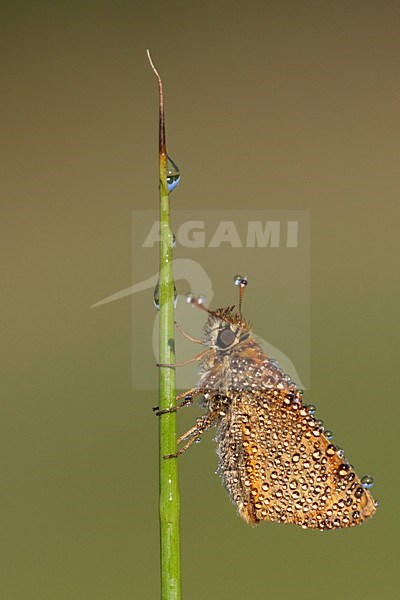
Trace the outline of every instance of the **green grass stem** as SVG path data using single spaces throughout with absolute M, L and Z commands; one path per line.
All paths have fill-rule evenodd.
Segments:
M 180 515 L 180 505 L 178 481 L 178 458 L 164 459 L 164 455 L 176 452 L 176 413 L 172 412 L 159 416 L 159 484 L 160 488 L 159 503 L 160 537 L 161 595 L 162 600 L 180 600 L 181 596 L 179 519 Z M 171 364 L 175 362 L 174 347 L 174 287 L 172 253 L 173 239 L 170 223 L 170 206 L 167 182 L 167 158 L 165 134 L 164 105 L 162 82 L 148 51 L 148 57 L 153 70 L 158 79 L 159 93 L 159 167 L 160 213 L 159 302 L 159 360 L 161 364 Z M 161 410 L 174 406 L 176 401 L 175 371 L 173 368 L 159 367 L 159 406 Z

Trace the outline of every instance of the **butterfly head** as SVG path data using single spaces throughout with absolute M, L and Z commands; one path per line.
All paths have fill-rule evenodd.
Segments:
M 236 346 L 241 344 L 250 337 L 251 325 L 243 319 L 241 312 L 235 312 L 235 306 L 216 309 L 217 310 L 211 312 L 208 320 L 205 326 L 205 336 L 204 340 L 206 344 L 211 346 L 216 350 L 223 353 L 231 351 Z
M 244 290 L 247 284 L 247 277 L 237 275 L 234 279 L 235 285 L 239 286 L 239 310 L 235 312 L 235 306 L 231 306 L 212 310 L 204 306 L 204 300 L 201 296 L 197 298 L 191 295 L 187 295 L 187 302 L 209 313 L 209 317 L 205 327 L 205 336 L 204 341 L 206 344 L 223 353 L 228 352 L 234 347 L 248 339 L 250 335 L 251 325 L 243 318 L 242 311 L 242 301 Z

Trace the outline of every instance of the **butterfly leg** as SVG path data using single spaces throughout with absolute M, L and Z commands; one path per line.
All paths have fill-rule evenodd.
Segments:
M 195 387 L 191 389 L 176 396 L 176 400 L 184 399 L 183 401 L 170 408 L 162 410 L 159 410 L 159 407 L 153 407 L 152 411 L 157 411 L 156 414 L 157 416 L 170 413 L 175 412 L 180 408 L 187 406 L 189 406 L 193 403 L 193 399 L 204 391 Z
M 205 345 L 203 341 L 195 338 L 194 338 L 187 334 L 175 320 L 174 323 L 179 332 L 186 338 L 193 342 L 201 345 Z
M 197 423 L 177 440 L 178 445 L 184 441 L 187 440 L 186 444 L 183 446 L 175 453 L 164 455 L 164 459 L 175 458 L 186 452 L 186 451 L 195 441 L 199 439 L 204 432 L 210 428 L 216 419 L 219 414 L 219 411 L 213 411 L 213 412 L 197 419 Z
M 198 432 L 190 438 L 184 446 L 183 446 L 175 453 L 164 455 L 164 459 L 176 458 L 177 457 L 184 453 L 197 439 L 199 439 L 201 432 Z
M 158 368 L 159 367 L 164 367 L 173 368 L 183 366 L 202 359 L 208 353 L 212 350 L 208 348 L 207 349 L 199 354 L 193 358 L 187 360 L 180 363 L 167 364 L 161 363 L 157 363 Z

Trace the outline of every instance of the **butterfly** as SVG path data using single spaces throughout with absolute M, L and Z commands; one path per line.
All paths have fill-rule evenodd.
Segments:
M 197 360 L 200 364 L 199 381 L 195 387 L 176 397 L 182 401 L 172 408 L 157 412 L 161 415 L 192 403 L 194 398 L 200 397 L 199 403 L 206 413 L 197 419 L 196 424 L 178 439 L 179 451 L 164 458 L 173 458 L 183 453 L 207 430 L 213 426 L 217 429 L 216 439 L 219 462 L 217 470 L 231 500 L 241 517 L 249 524 L 255 525 L 262 521 L 296 524 L 305 529 L 328 530 L 356 526 L 375 514 L 377 505 L 368 489 L 374 480 L 368 476 L 360 479 L 339 448 L 332 443 L 320 422 L 314 416 L 315 407 L 303 403 L 303 392 L 279 366 L 276 361 L 266 355 L 252 333 L 250 323 L 243 318 L 241 308 L 243 293 L 247 283 L 247 277 L 236 276 L 234 281 L 239 287 L 239 311 L 233 306 L 211 310 L 205 307 L 203 299 L 188 295 L 188 302 L 206 311 L 208 316 L 202 341 L 188 336 L 178 325 L 180 332 L 193 341 L 203 345 L 207 348 L 195 358 L 176 365 L 159 365 L 173 367 Z

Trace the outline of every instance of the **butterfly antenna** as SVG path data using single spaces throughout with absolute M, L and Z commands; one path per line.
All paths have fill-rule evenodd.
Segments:
M 202 310 L 206 312 L 210 315 L 219 319 L 225 322 L 230 323 L 227 319 L 223 314 L 219 314 L 219 312 L 214 311 L 208 308 L 204 305 L 205 297 L 201 295 L 197 297 L 190 293 L 186 295 L 186 299 L 187 303 L 194 307 L 200 308 Z M 231 311 L 234 307 L 230 307 Z
M 186 295 L 186 299 L 187 303 L 204 311 L 211 315 L 220 319 L 224 321 L 229 322 L 218 310 L 218 314 L 214 311 L 211 310 L 204 305 L 205 297 L 201 295 L 197 297 L 190 293 Z M 247 276 L 236 275 L 234 278 L 234 282 L 239 288 L 239 316 L 242 321 L 242 301 L 245 287 L 247 286 L 248 280 Z M 235 307 L 230 307 L 230 312 Z
M 247 276 L 236 275 L 234 278 L 234 282 L 239 288 L 239 315 L 242 320 L 242 301 L 244 293 L 245 288 L 247 285 L 248 281 Z

